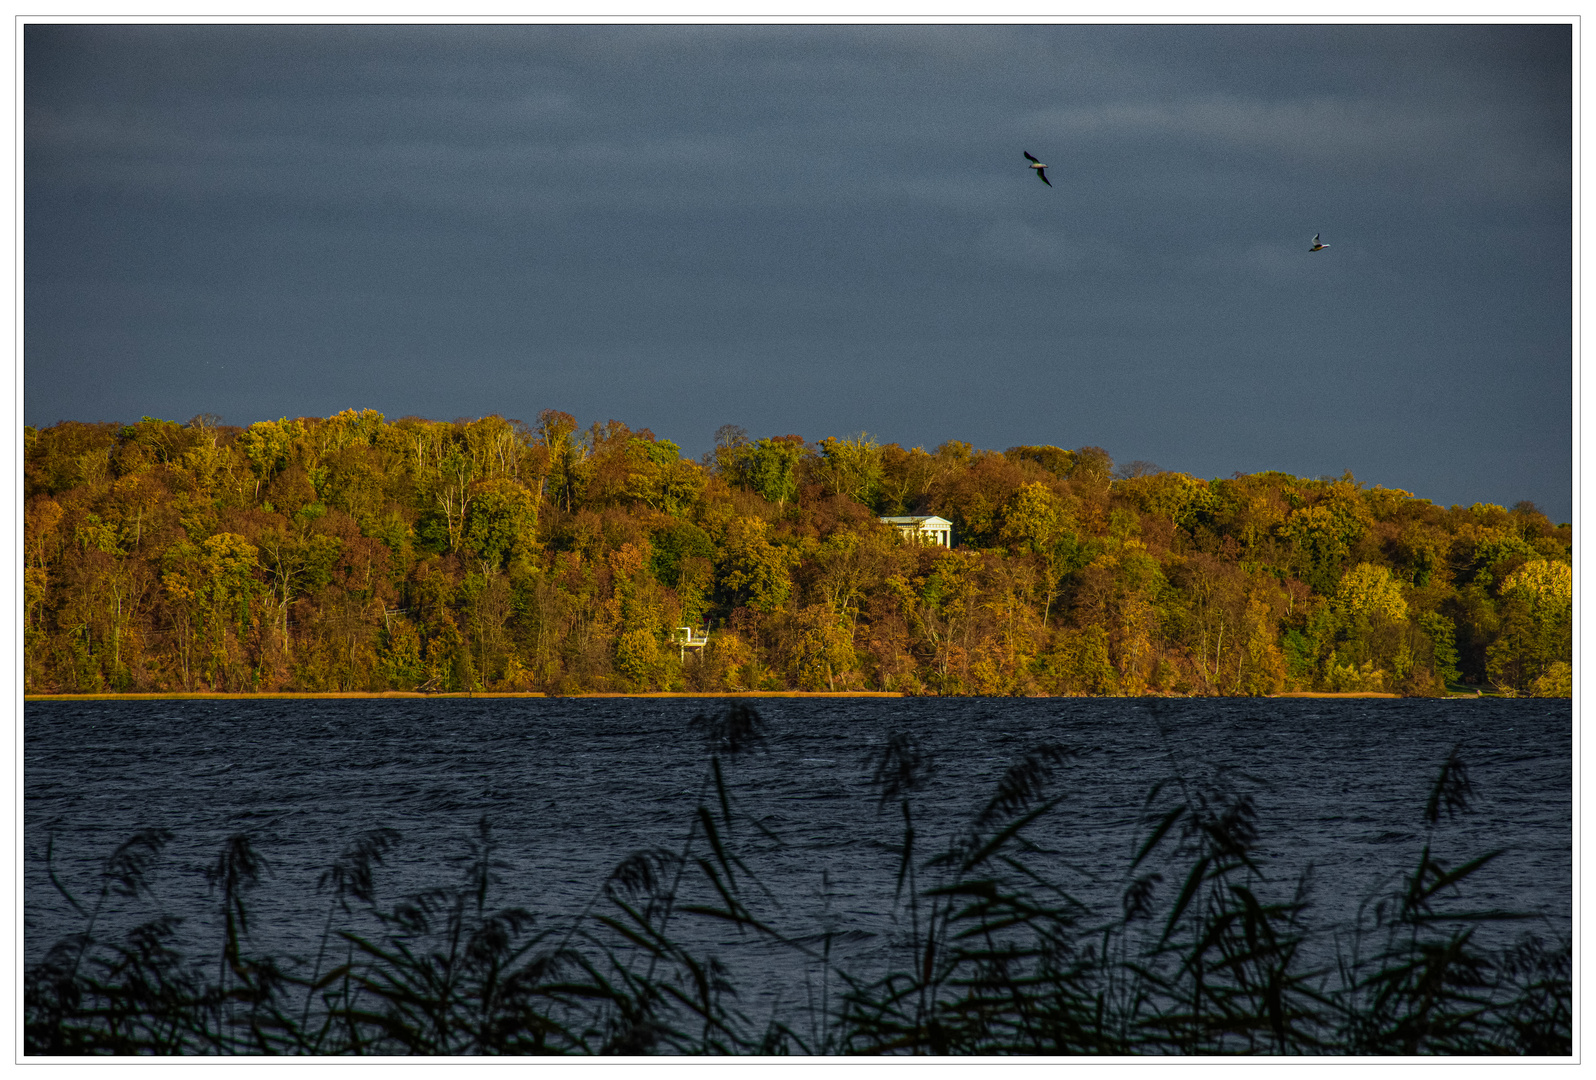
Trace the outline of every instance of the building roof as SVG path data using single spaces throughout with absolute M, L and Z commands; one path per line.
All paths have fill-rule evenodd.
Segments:
M 881 517 L 879 521 L 894 525 L 918 525 L 922 526 L 931 525 L 952 525 L 951 521 L 935 515 L 927 516 L 905 516 Z

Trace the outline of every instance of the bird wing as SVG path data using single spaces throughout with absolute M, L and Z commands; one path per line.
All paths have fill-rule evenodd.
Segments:
M 1045 174 L 1045 168 L 1038 168 L 1036 172 L 1038 176 L 1043 182 L 1049 186 L 1051 185 Z
M 1315 234 L 1313 241 L 1314 244 L 1317 245 L 1320 243 L 1320 234 Z
M 1027 151 L 1022 151 L 1026 159 L 1034 163 L 1038 162 L 1038 159 L 1033 156 Z

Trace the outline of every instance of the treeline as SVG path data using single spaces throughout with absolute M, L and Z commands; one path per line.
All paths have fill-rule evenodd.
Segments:
M 703 461 L 684 460 L 676 444 L 614 421 L 582 430 L 571 415 L 548 409 L 533 427 L 497 416 L 449 423 L 353 411 L 231 428 L 203 415 L 186 424 L 148 418 L 132 425 L 73 423 L 25 431 L 25 678 L 29 692 L 432 690 L 646 691 L 650 690 L 881 689 L 934 694 L 1267 694 L 1289 689 L 1440 694 L 1456 682 L 1506 694 L 1571 694 L 1571 527 L 1553 524 L 1530 504 L 1443 508 L 1399 490 L 1271 472 L 1205 481 L 1139 464 L 1119 469 L 1102 449 L 1020 445 L 998 454 L 952 440 L 929 452 L 858 438 L 751 438 L 728 425 Z M 906 542 L 880 516 L 934 512 L 954 522 L 954 548 Z M 682 656 L 672 636 L 677 626 L 709 627 L 708 648 Z

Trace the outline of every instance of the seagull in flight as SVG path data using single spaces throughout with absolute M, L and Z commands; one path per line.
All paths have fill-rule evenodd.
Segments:
M 1042 163 L 1027 151 L 1024 151 L 1024 157 L 1032 163 L 1029 167 L 1035 170 L 1038 177 L 1044 184 L 1051 185 L 1045 174 L 1046 165 Z
M 1315 234 L 1312 245 L 1309 250 L 1310 252 L 1314 252 L 1325 249 L 1329 246 L 1321 243 L 1319 234 Z

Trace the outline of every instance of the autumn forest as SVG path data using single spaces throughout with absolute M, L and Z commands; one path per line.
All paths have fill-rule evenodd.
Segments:
M 149 418 L 132 425 L 69 423 L 25 431 L 25 681 L 29 693 L 229 691 L 540 691 L 553 694 L 643 691 L 878 690 L 957 695 L 1260 695 L 1296 690 L 1571 695 L 1571 531 L 1527 504 L 1442 507 L 1398 489 L 1270 472 L 1206 481 L 1139 462 L 1120 468 L 1098 447 L 1015 446 L 998 453 L 951 440 L 930 451 L 856 438 L 755 438 L 728 424 L 703 460 L 685 459 L 674 443 L 614 421 L 582 429 L 571 415 L 548 409 L 531 425 L 495 416 L 445 423 L 352 410 L 332 416 L 226 426 L 204 415 L 184 424 Z M 933 513 L 952 521 L 953 547 L 921 543 L 878 518 Z M 677 627 L 709 632 L 701 651 L 679 648 Z

